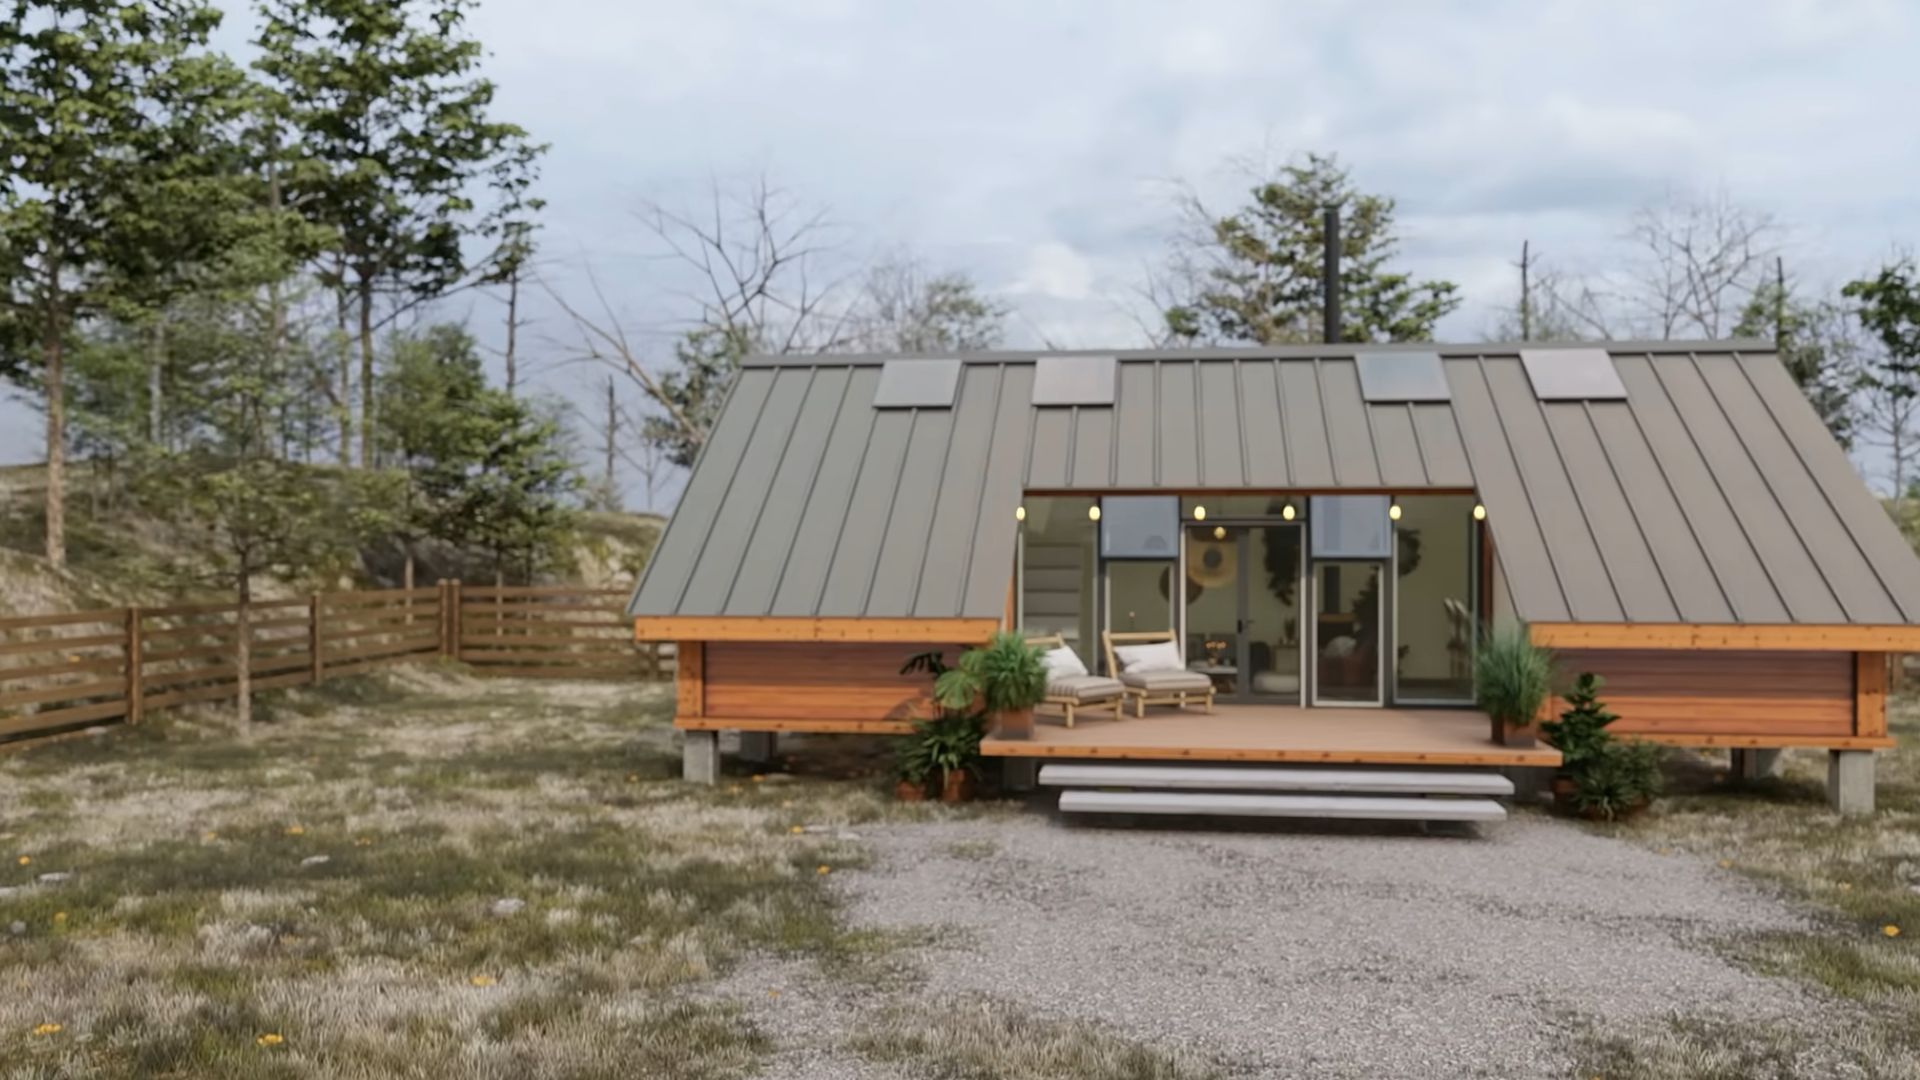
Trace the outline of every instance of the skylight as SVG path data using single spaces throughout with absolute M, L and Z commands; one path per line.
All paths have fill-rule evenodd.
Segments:
M 1607 350 L 1590 348 L 1563 348 L 1559 349 L 1522 349 L 1521 358 L 1537 398 L 1543 401 L 1570 400 L 1623 400 L 1628 396 Z
M 951 408 L 955 400 L 961 365 L 958 359 L 938 359 L 934 360 L 889 360 L 884 363 L 874 402 L 874 408 Z
M 1356 358 L 1363 397 L 1370 403 L 1415 402 L 1450 402 L 1450 393 L 1438 352 L 1421 351 L 1359 353 Z
M 1037 360 L 1031 402 L 1036 406 L 1111 406 L 1115 399 L 1117 376 L 1117 360 L 1110 356 L 1073 356 L 1069 357 L 1042 357 Z

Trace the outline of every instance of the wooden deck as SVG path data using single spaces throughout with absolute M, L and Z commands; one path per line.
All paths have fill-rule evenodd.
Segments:
M 1506 748 L 1491 742 L 1487 717 L 1469 709 L 1374 709 L 1220 704 L 1212 716 L 1196 710 L 1150 709 L 1144 719 L 1126 715 L 1115 721 L 1108 713 L 1080 714 L 1073 729 L 1066 729 L 1056 716 L 1040 716 L 1032 740 L 986 739 L 981 748 L 986 756 L 1184 761 L 1308 762 L 1403 765 L 1556 766 L 1561 755 L 1550 747 Z

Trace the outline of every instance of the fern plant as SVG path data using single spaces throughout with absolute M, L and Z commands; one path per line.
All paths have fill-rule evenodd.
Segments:
M 1602 677 L 1589 672 L 1579 675 L 1571 691 L 1565 695 L 1570 708 L 1560 714 L 1559 719 L 1542 722 L 1540 731 L 1548 744 L 1559 750 L 1562 756 L 1562 771 L 1577 775 L 1586 763 L 1600 755 L 1613 740 L 1606 728 L 1619 717 L 1606 709 L 1598 695 L 1605 683 Z
M 1002 632 L 995 635 L 988 645 L 966 651 L 955 666 L 939 674 L 935 683 L 935 699 L 944 709 L 966 713 L 978 706 L 991 713 L 1012 712 L 1032 708 L 1044 699 L 1048 675 L 1041 649 L 1031 645 L 1018 633 Z

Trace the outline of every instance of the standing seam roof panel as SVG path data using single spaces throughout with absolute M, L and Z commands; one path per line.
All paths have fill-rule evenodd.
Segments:
M 771 605 L 776 588 L 792 547 L 831 435 L 841 411 L 847 408 L 846 396 L 851 374 L 848 368 L 818 370 L 805 395 L 785 451 L 722 610 L 729 615 L 763 615 Z
M 881 617 L 904 617 L 912 610 L 926 561 L 936 505 L 943 492 L 940 483 L 945 474 L 957 420 L 956 409 L 921 410 L 916 416 L 897 485 L 884 525 L 881 547 L 870 591 L 862 606 L 863 613 Z
M 1737 523 L 1753 547 L 1775 591 L 1782 597 L 1795 622 L 1843 622 L 1847 616 L 1806 547 L 1782 518 L 1783 511 L 1696 368 L 1690 361 L 1659 364 L 1656 374 L 1708 466 L 1710 474 L 1723 493 Z
M 1602 450 L 1590 411 L 1627 410 L 1623 402 L 1558 402 L 1543 404 L 1546 421 L 1570 479 L 1574 496 L 1589 527 L 1628 621 L 1676 621 L 1677 608 L 1609 462 Z
M 1821 487 L 1825 497 L 1908 620 L 1920 619 L 1920 562 L 1872 493 L 1867 489 L 1806 398 L 1793 383 L 1776 356 L 1742 356 L 1741 365 L 1778 428 L 1797 449 L 1802 462 Z
M 1408 407 L 1422 458 L 1431 486 L 1447 488 L 1470 488 L 1474 486 L 1474 479 L 1451 404 L 1416 403 Z
M 1199 415 L 1196 421 L 1201 443 L 1201 478 L 1203 487 L 1237 488 L 1246 486 L 1242 441 L 1235 361 L 1203 363 L 1196 365 L 1199 384 Z
M 1724 495 L 1647 357 L 1615 357 L 1615 367 L 1628 391 L 1629 401 L 1655 462 L 1667 480 L 1695 537 L 1741 622 L 1791 622 L 1791 616 L 1734 515 Z
M 1158 486 L 1170 488 L 1190 488 L 1200 486 L 1198 428 L 1200 420 L 1196 412 L 1195 364 L 1158 364 L 1158 433 L 1159 459 Z
M 1336 480 L 1342 487 L 1378 487 L 1383 482 L 1369 427 L 1368 409 L 1361 395 L 1356 364 L 1350 360 L 1322 360 L 1315 362 Z
M 930 534 L 925 545 L 925 564 L 917 576 L 917 591 L 912 600 L 911 615 L 941 617 L 959 614 L 966 569 L 970 566 L 982 491 L 987 479 L 1005 367 L 975 365 L 966 374 L 960 388 L 953 430 L 943 471 L 938 478 L 937 500 Z
M 971 549 L 971 563 L 967 566 L 960 614 L 969 617 L 990 617 L 1002 614 L 1012 577 L 1018 534 L 1015 511 L 1024 496 L 1020 481 L 1028 449 L 1025 440 L 1026 426 L 1020 422 L 1027 414 L 1034 372 L 1032 365 L 1004 366 L 998 405 L 998 419 L 988 458 Z
M 1705 384 L 1719 402 L 1734 433 L 1781 509 L 1784 524 L 1797 534 L 1808 552 L 1831 556 L 1814 559 L 1849 619 L 1881 624 L 1902 621 L 1903 616 L 1804 465 L 1732 356 L 1698 357 L 1695 363 Z M 1858 557 L 1838 557 L 1850 550 Z
M 1480 359 L 1444 361 L 1444 365 L 1467 453 L 1482 500 L 1488 511 L 1488 526 L 1493 535 L 1495 552 L 1518 616 L 1529 621 L 1563 621 L 1569 618 L 1569 611 L 1535 515 L 1488 388 Z
M 824 618 L 861 615 L 868 600 L 899 481 L 915 419 L 915 409 L 880 411 L 876 418 L 865 456 L 840 528 L 829 573 L 816 612 Z
M 1125 488 L 1150 488 L 1156 484 L 1157 442 L 1157 394 L 1155 384 L 1156 365 L 1151 363 L 1120 364 L 1115 414 L 1115 470 L 1117 486 Z
M 1542 404 L 1536 399 L 1519 360 L 1489 358 L 1481 364 L 1500 420 L 1512 445 L 1525 491 L 1536 511 L 1548 556 L 1574 619 L 1616 622 L 1624 617 L 1619 595 L 1601 555 L 1583 508 L 1572 494 L 1571 483 L 1545 420 Z
M 1692 528 L 1644 436 L 1631 408 L 1610 406 L 1591 411 L 1588 416 L 1600 438 L 1600 444 L 1673 599 L 1680 620 L 1697 623 L 1722 623 L 1734 621 L 1734 612 L 1714 570 L 1693 534 Z
M 862 470 L 875 423 L 882 412 L 869 407 L 881 376 L 879 367 L 854 370 L 848 379 L 843 405 L 833 423 L 820 466 L 813 479 L 790 549 L 786 555 L 767 615 L 788 617 L 817 615 L 819 600 L 836 556 L 839 537 L 856 480 Z
M 1287 441 L 1287 456 L 1293 472 L 1293 484 L 1302 487 L 1329 487 L 1336 483 L 1315 361 L 1277 363 L 1283 428 Z
M 1070 487 L 1099 489 L 1111 487 L 1110 465 L 1112 458 L 1113 409 L 1109 407 L 1083 407 L 1075 409 L 1074 450 Z
M 814 377 L 811 369 L 787 369 L 779 372 L 711 528 L 708 539 L 679 606 L 688 615 L 717 615 L 725 612 L 728 595 L 736 581 L 753 532 L 764 511 L 773 481 L 790 445 L 796 422 Z
M 1282 425 L 1274 361 L 1255 361 L 1241 362 L 1239 408 L 1246 451 L 1246 464 L 1249 484 L 1253 486 L 1286 487 L 1290 482 L 1284 431 Z
M 1383 484 L 1392 487 L 1416 488 L 1428 486 L 1430 482 L 1413 427 L 1410 408 L 1407 404 L 1367 405 L 1376 459 L 1380 462 L 1380 477 Z
M 1070 462 L 1070 429 L 1072 421 L 1072 409 L 1065 407 L 1036 407 L 1032 412 L 1031 426 L 1032 430 L 1031 449 L 1026 485 L 1033 489 L 1065 489 L 1068 485 L 1068 470 Z
M 672 519 L 650 561 L 648 572 L 636 593 L 633 608 L 654 611 L 677 611 L 688 585 L 697 570 L 713 523 L 738 468 L 774 381 L 773 371 L 742 371 L 718 421 L 704 445 Z

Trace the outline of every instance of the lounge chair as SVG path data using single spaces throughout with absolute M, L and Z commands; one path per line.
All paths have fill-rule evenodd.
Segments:
M 1209 675 L 1188 670 L 1182 664 L 1179 668 L 1130 672 L 1125 669 L 1116 652 L 1116 642 L 1121 647 L 1166 643 L 1175 646 L 1175 659 L 1179 657 L 1176 639 L 1171 631 L 1118 632 L 1104 631 L 1102 640 L 1109 671 L 1125 685 L 1127 697 L 1134 703 L 1136 717 L 1143 717 L 1146 705 L 1174 705 L 1184 709 L 1192 698 L 1203 701 L 1206 713 L 1213 713 L 1215 686 Z
M 1054 675 L 1050 671 L 1044 703 L 1062 708 L 1065 726 L 1074 727 L 1076 711 L 1094 708 L 1111 709 L 1117 720 L 1125 697 L 1125 686 L 1119 680 L 1087 673 L 1072 675 Z M 1063 637 L 1058 634 L 1029 637 L 1027 644 L 1049 650 L 1067 648 Z

